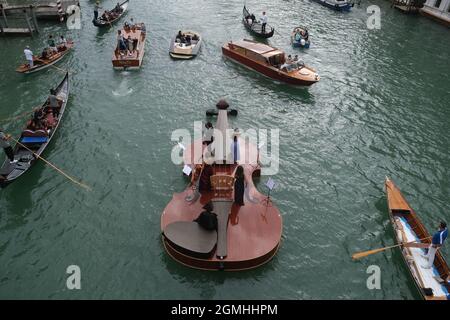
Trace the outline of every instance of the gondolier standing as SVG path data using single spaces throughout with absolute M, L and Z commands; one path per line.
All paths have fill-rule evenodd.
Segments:
M 443 222 L 440 222 L 438 231 L 433 235 L 431 244 L 428 249 L 428 253 L 423 257 L 427 259 L 428 259 L 428 264 L 424 266 L 423 267 L 428 269 L 432 267 L 437 250 L 441 247 L 448 236 L 448 231 L 446 223 L 442 221 Z
M 266 32 L 266 28 L 267 20 L 266 12 L 263 12 L 260 20 L 261 22 L 261 29 L 263 34 L 267 33 Z
M 94 20 L 97 20 L 98 19 L 98 15 L 99 9 L 103 8 L 100 6 L 100 2 L 98 1 L 96 1 L 96 3 L 94 7 Z
M 3 148 L 5 153 L 9 159 L 11 164 L 18 162 L 17 160 L 14 160 L 14 154 L 13 150 L 8 141 L 10 139 L 10 135 L 6 135 L 0 128 L 0 147 L 2 147 Z
M 27 45 L 24 51 L 25 56 L 30 68 L 33 67 L 34 63 L 33 65 L 33 52 L 31 51 L 29 46 Z

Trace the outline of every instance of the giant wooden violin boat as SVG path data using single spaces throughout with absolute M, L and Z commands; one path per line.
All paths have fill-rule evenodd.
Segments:
M 233 161 L 225 161 L 224 156 L 219 156 L 219 152 L 211 153 L 210 146 L 221 141 L 226 145 L 228 140 L 219 138 L 231 135 L 228 126 L 227 110 L 228 104 L 222 100 L 217 104 L 218 116 L 214 136 L 214 142 L 209 146 L 204 145 L 201 140 L 197 140 L 185 149 L 183 156 L 185 167 L 191 167 L 191 183 L 183 192 L 174 194 L 172 199 L 164 209 L 161 218 L 162 242 L 167 253 L 178 262 L 189 267 L 206 270 L 220 270 L 235 271 L 255 268 L 269 261 L 276 253 L 280 245 L 282 230 L 282 219 L 279 211 L 268 198 L 259 192 L 254 185 L 252 178 L 259 175 L 261 170 L 258 160 L 257 147 L 245 141 L 242 137 L 238 138 L 240 146 L 240 159 L 236 165 Z M 243 167 L 245 180 L 244 205 L 234 203 L 233 192 L 236 170 L 239 165 Z M 194 220 L 198 218 L 205 205 L 212 205 L 212 212 L 217 216 L 217 227 L 212 230 L 208 230 Z M 216 130 L 222 134 L 217 137 Z M 231 150 L 227 145 L 225 150 Z
M 302 61 L 288 61 L 284 52 L 271 46 L 246 39 L 235 42 L 228 42 L 222 46 L 222 51 L 223 55 L 237 63 L 254 70 L 270 78 L 284 82 L 292 85 L 303 86 L 309 86 L 319 81 L 320 78 L 313 68 L 306 66 Z
M 445 300 L 450 299 L 450 282 L 450 270 L 440 251 L 436 252 L 435 258 L 432 268 L 424 268 L 423 266 L 427 264 L 427 260 L 422 255 L 424 253 L 422 248 L 412 247 L 401 247 L 401 252 L 405 263 L 415 284 L 422 296 L 426 300 Z M 396 241 L 399 244 L 415 241 L 421 243 L 430 243 L 431 239 L 430 235 L 416 213 L 410 206 L 396 185 L 388 178 L 385 179 L 385 185 L 389 210 L 389 217 L 394 230 Z

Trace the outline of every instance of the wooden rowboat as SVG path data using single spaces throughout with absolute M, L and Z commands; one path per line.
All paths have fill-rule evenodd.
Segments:
M 245 6 L 244 5 L 243 12 L 243 17 L 242 21 L 247 30 L 249 30 L 251 34 L 255 35 L 262 38 L 269 38 L 273 36 L 274 34 L 275 29 L 267 24 L 266 27 L 266 32 L 262 32 L 262 25 L 259 21 L 253 20 L 249 21 L 248 17 L 252 16 Z
M 46 122 L 45 126 L 38 128 L 31 128 L 31 119 L 22 132 L 18 141 L 39 156 L 42 154 L 49 144 L 59 126 L 65 110 L 69 96 L 69 75 L 67 72 L 64 78 L 55 90 L 59 103 L 59 107 L 53 111 L 49 106 L 48 98 L 36 112 L 41 112 L 42 117 L 42 122 Z M 14 159 L 19 161 L 12 164 L 6 159 L 0 169 L 0 187 L 4 188 L 9 184 L 17 179 L 30 169 L 37 160 L 37 157 L 31 152 L 18 144 L 13 147 L 14 155 Z
M 279 211 L 271 201 L 257 190 L 253 181 L 253 176 L 259 176 L 261 169 L 258 159 L 258 148 L 250 143 L 246 143 L 244 137 L 239 137 L 240 151 L 239 165 L 243 167 L 246 184 L 244 194 L 244 206 L 233 203 L 234 184 L 237 167 L 233 160 L 227 161 L 215 151 L 214 156 L 201 140 L 196 140 L 190 145 L 185 147 L 183 158 L 184 165 L 193 171 L 188 173 L 192 181 L 182 193 L 175 193 L 161 215 L 162 242 L 167 253 L 176 261 L 189 267 L 205 270 L 218 271 L 218 270 L 235 271 L 255 268 L 264 264 L 271 260 L 277 252 L 280 245 L 282 232 L 282 219 Z M 207 230 L 195 221 L 206 203 L 211 203 L 217 218 L 217 229 Z M 216 125 L 216 129 L 223 134 L 218 136 L 214 135 L 214 143 L 218 143 L 222 137 L 228 134 L 228 119 L 227 112 L 228 104 L 220 102 L 216 105 L 219 110 Z
M 189 37 L 190 40 L 188 42 L 179 40 L 176 35 L 172 38 L 169 53 L 172 58 L 177 59 L 191 59 L 195 57 L 198 53 L 202 43 L 202 39 L 201 35 L 197 32 L 191 31 L 182 31 L 183 37 Z
M 311 67 L 304 65 L 300 60 L 286 65 L 286 56 L 284 52 L 278 49 L 265 44 L 260 43 L 250 40 L 245 39 L 240 41 L 227 43 L 223 45 L 222 50 L 223 55 L 237 63 L 256 71 L 272 79 L 281 81 L 290 84 L 300 86 L 309 86 L 319 81 L 320 77 Z
M 119 47 L 117 43 L 113 54 L 112 61 L 113 68 L 117 70 L 139 69 L 142 64 L 145 51 L 146 28 L 144 23 L 138 23 L 132 26 L 125 26 L 120 30 L 125 39 L 131 38 L 132 41 L 136 41 L 135 51 L 129 50 L 119 50 Z
M 443 300 L 450 299 L 450 285 L 447 281 L 450 274 L 449 268 L 440 251 L 436 253 L 433 267 L 429 269 L 423 267 L 428 261 L 420 255 L 425 253 L 422 248 L 406 247 L 399 247 L 405 263 L 414 282 L 422 296 L 426 300 Z M 428 238 L 417 242 L 426 243 L 430 243 L 431 239 L 430 234 L 420 220 L 416 213 L 410 206 L 396 185 L 387 177 L 385 181 L 390 220 L 394 230 L 395 239 L 398 244 L 414 241 L 421 239 Z
M 28 74 L 43 70 L 55 64 L 61 60 L 73 49 L 74 45 L 73 41 L 68 41 L 64 47 L 58 44 L 58 53 L 53 53 L 49 58 L 44 58 L 42 55 L 38 57 L 33 57 L 33 67 L 30 68 L 29 64 L 23 64 L 19 66 L 16 70 L 16 72 L 24 74 Z
M 95 20 L 92 21 L 95 27 L 108 27 L 112 26 L 112 24 L 119 20 L 127 11 L 129 0 L 127 0 L 123 2 L 120 5 L 122 11 L 118 13 L 116 12 L 114 7 L 112 10 L 106 11 L 100 16 Z M 112 17 L 107 15 L 112 15 Z

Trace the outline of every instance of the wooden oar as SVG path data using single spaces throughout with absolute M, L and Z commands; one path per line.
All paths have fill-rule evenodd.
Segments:
M 58 172 L 64 176 L 72 182 L 90 191 L 91 189 L 90 187 L 78 181 L 74 178 L 69 175 L 42 157 L 34 152 L 30 149 L 11 136 L 10 135 L 10 139 L 14 141 L 19 145 L 29 151 L 36 157 L 43 161 Z
M 402 246 L 409 244 L 414 243 L 425 240 L 431 238 L 431 236 L 417 240 L 405 243 L 403 243 L 391 246 L 376 249 L 360 252 L 356 253 L 352 255 L 352 259 L 356 260 L 374 254 L 385 251 L 386 250 L 397 247 Z

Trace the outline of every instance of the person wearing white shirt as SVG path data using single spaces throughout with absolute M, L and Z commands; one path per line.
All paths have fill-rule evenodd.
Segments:
M 267 19 L 266 12 L 263 12 L 262 15 L 261 20 L 260 18 L 262 29 L 262 33 L 266 33 L 265 27 L 266 29 Z
M 26 59 L 28 62 L 30 68 L 33 67 L 33 52 L 30 50 L 29 46 L 25 46 L 27 47 L 25 48 L 24 52 Z

